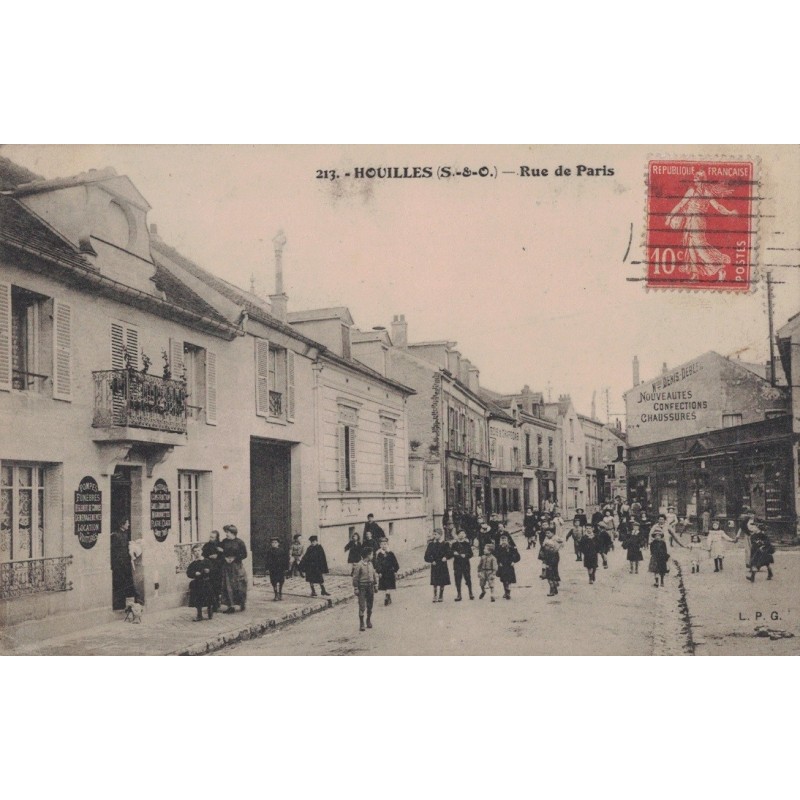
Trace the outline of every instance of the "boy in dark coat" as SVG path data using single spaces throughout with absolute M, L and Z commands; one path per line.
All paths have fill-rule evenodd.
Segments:
M 301 574 L 309 584 L 311 589 L 311 596 L 316 596 L 316 592 L 314 587 L 315 583 L 320 585 L 320 594 L 324 596 L 330 596 L 324 585 L 324 574 L 328 573 L 328 568 L 325 551 L 318 541 L 318 535 L 313 535 L 309 537 L 309 545 L 300 563 L 300 570 Z
M 454 573 L 457 595 L 454 601 L 462 601 L 461 590 L 462 580 L 466 583 L 470 600 L 474 600 L 471 577 L 471 567 L 470 560 L 473 555 L 472 547 L 467 538 L 465 530 L 461 530 L 458 534 L 455 542 L 451 544 L 451 551 L 453 555 Z
M 282 600 L 282 590 L 287 571 L 289 570 L 289 561 L 288 556 L 280 545 L 279 537 L 272 537 L 269 548 L 265 557 L 265 566 L 270 578 L 274 593 L 274 601 Z
M 638 565 L 643 559 L 639 534 L 639 523 L 633 523 L 632 529 L 632 533 L 626 537 L 622 545 L 627 552 L 627 559 L 629 563 L 629 572 L 638 574 Z
M 535 548 L 536 540 L 537 518 L 534 513 L 533 508 L 529 506 L 526 511 L 523 521 L 524 535 L 527 541 L 527 549 Z
M 395 555 L 388 547 L 388 540 L 385 536 L 380 543 L 380 548 L 375 557 L 375 569 L 379 576 L 378 589 L 385 592 L 384 606 L 392 603 L 390 592 L 396 589 L 396 574 L 399 570 L 399 564 Z
M 427 546 L 424 558 L 425 562 L 431 564 L 431 572 L 430 583 L 433 588 L 433 603 L 442 602 L 444 586 L 450 585 L 451 581 L 447 561 L 452 555 L 449 544 L 445 540 L 443 531 L 437 530 Z
M 375 548 L 379 547 L 381 540 L 385 537 L 385 533 L 381 526 L 376 522 L 373 514 L 368 514 L 366 523 L 365 524 L 362 538 L 366 540 L 366 534 L 369 533 Z
M 770 565 L 774 563 L 774 547 L 765 533 L 759 530 L 751 535 L 751 550 L 750 575 L 746 579 L 754 583 L 756 571 L 760 571 L 762 566 L 767 566 L 767 580 L 772 580 L 774 576 Z
M 660 586 L 664 586 L 664 576 L 668 570 L 668 561 L 670 557 L 664 536 L 664 532 L 659 529 L 654 533 L 650 548 L 651 556 L 648 571 L 655 575 L 655 581 L 654 585 L 658 588 L 660 579 Z
M 196 609 L 196 616 L 194 621 L 202 621 L 202 607 L 207 607 L 208 620 L 213 617 L 214 603 L 211 578 L 213 565 L 209 559 L 201 557 L 201 548 L 198 544 L 193 550 L 194 559 L 189 565 L 186 572 L 187 576 L 192 579 L 189 586 L 189 604 Z
M 541 550 L 542 559 L 546 567 L 546 576 L 550 590 L 547 596 L 553 596 L 558 594 L 558 585 L 560 582 L 559 568 L 560 556 L 559 552 L 562 541 L 556 538 L 555 531 L 550 530 L 548 533 Z
M 202 546 L 202 556 L 211 562 L 212 567 L 210 576 L 213 598 L 213 609 L 215 612 L 219 610 L 220 596 L 222 590 L 224 555 L 224 550 L 219 531 L 213 529 L 209 540 Z
M 609 551 L 613 546 L 613 540 L 608 528 L 608 527 L 601 522 L 595 529 L 598 547 L 598 553 L 600 554 L 604 568 L 608 568 L 607 555 Z
M 504 599 L 510 600 L 510 585 L 516 582 L 516 577 L 514 564 L 520 561 L 520 555 L 516 547 L 512 545 L 509 535 L 504 534 L 500 538 L 500 544 L 495 553 L 495 556 L 498 564 L 497 571 L 497 575 L 504 587 Z
M 598 545 L 594 530 L 590 525 L 586 530 L 580 544 L 581 553 L 584 566 L 587 570 L 590 584 L 594 584 L 596 577 L 596 572 L 598 564 Z

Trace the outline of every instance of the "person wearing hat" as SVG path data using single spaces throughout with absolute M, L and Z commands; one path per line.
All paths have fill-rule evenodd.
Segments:
M 375 558 L 375 569 L 379 576 L 378 589 L 385 592 L 385 597 L 384 604 L 388 605 L 392 603 L 390 591 L 396 590 L 396 574 L 400 569 L 399 564 L 395 555 L 389 548 L 389 543 L 387 537 L 382 537 L 380 544 L 380 548 L 377 552 Z
M 558 594 L 558 585 L 560 581 L 559 567 L 560 557 L 559 551 L 563 543 L 561 539 L 556 537 L 556 533 L 553 529 L 548 532 L 541 550 L 542 558 L 545 565 L 546 575 L 550 590 L 547 596 L 553 596 Z
M 773 580 L 773 574 L 771 566 L 774 562 L 774 555 L 775 549 L 768 537 L 763 531 L 756 527 L 753 531 L 751 537 L 751 552 L 750 575 L 746 578 L 754 584 L 756 572 L 760 570 L 763 565 L 767 568 L 767 580 Z
M 496 573 L 504 588 L 504 599 L 510 600 L 511 596 L 510 589 L 510 585 L 516 582 L 516 576 L 514 564 L 520 561 L 520 555 L 517 549 L 513 544 L 508 534 L 501 534 L 499 544 L 495 552 L 495 556 L 498 565 Z
M 367 520 L 365 523 L 362 537 L 366 543 L 368 533 L 373 545 L 373 549 L 376 550 L 380 546 L 380 542 L 386 535 L 381 526 L 375 521 L 374 514 L 367 514 Z
M 586 524 L 582 522 L 580 517 L 576 514 L 572 527 L 567 534 L 565 541 L 572 537 L 573 539 L 574 550 L 576 557 L 576 561 L 582 561 L 582 553 L 580 544 L 585 532 Z M 583 518 L 585 521 L 585 516 Z
M 329 596 L 324 584 L 324 574 L 329 572 L 325 552 L 316 535 L 309 536 L 309 545 L 300 563 L 300 570 L 301 574 L 309 584 L 311 589 L 311 596 L 316 596 L 315 584 L 320 584 L 320 594 L 324 596 Z
M 523 519 L 523 523 L 524 535 L 527 541 L 527 549 L 535 548 L 536 540 L 537 519 L 532 506 L 528 506 Z
M 596 572 L 598 564 L 598 543 L 593 529 L 590 525 L 586 529 L 580 543 L 580 548 L 584 567 L 587 569 L 590 584 L 594 584 L 596 577 Z
M 240 605 L 242 612 L 246 609 L 247 587 L 248 589 L 247 578 L 242 562 L 247 558 L 248 553 L 245 543 L 238 538 L 238 528 L 231 523 L 223 527 L 226 537 L 222 544 L 223 548 L 223 561 L 222 600 L 228 607 L 223 613 L 229 614 L 235 612 L 234 605 Z
M 478 535 L 479 553 L 481 555 L 485 554 L 486 545 L 491 542 L 493 545 L 494 541 L 492 530 L 489 524 L 483 521 L 480 526 Z
M 196 609 L 196 616 L 194 621 L 202 621 L 202 608 L 207 607 L 208 619 L 212 619 L 214 608 L 213 592 L 211 578 L 213 565 L 211 561 L 202 555 L 203 547 L 198 542 L 192 549 L 194 559 L 187 568 L 186 574 L 191 580 L 189 586 L 189 604 Z
M 752 534 L 758 530 L 754 521 L 755 516 L 748 506 L 744 506 L 738 522 L 738 527 L 735 538 L 735 542 L 738 542 L 740 538 L 744 538 L 745 552 L 745 567 L 749 570 L 751 566 L 752 538 Z
M 275 536 L 270 539 L 270 546 L 265 556 L 265 567 L 269 575 L 270 580 L 274 593 L 273 601 L 278 601 L 282 600 L 282 590 L 286 575 L 289 569 L 289 558 L 287 552 L 281 547 L 279 538 Z
M 363 545 L 361 553 L 361 560 L 354 566 L 352 577 L 355 597 L 358 597 L 360 631 L 365 631 L 365 612 L 366 614 L 366 628 L 372 628 L 371 618 L 378 578 L 377 573 L 372 563 L 374 552 L 371 546 Z
M 472 547 L 467 539 L 466 532 L 462 529 L 458 533 L 455 541 L 450 545 L 453 556 L 454 573 L 457 595 L 454 601 L 462 601 L 461 591 L 462 581 L 466 584 L 470 600 L 474 599 L 472 586 L 471 565 L 470 561 L 473 555 Z
M 431 564 L 430 584 L 433 588 L 433 603 L 442 602 L 444 587 L 451 584 L 449 569 L 447 562 L 452 556 L 449 543 L 445 539 L 445 533 L 440 529 L 436 529 L 433 536 L 427 545 L 424 557 L 425 562 Z
M 203 558 L 208 559 L 211 564 L 211 572 L 210 577 L 213 600 L 213 611 L 219 611 L 220 596 L 222 589 L 223 576 L 224 554 L 223 544 L 220 538 L 220 534 L 218 530 L 212 530 L 208 541 L 203 545 L 202 550 Z
M 659 587 L 659 578 L 661 588 L 664 584 L 664 576 L 668 571 L 668 561 L 670 557 L 665 539 L 665 531 L 660 527 L 654 526 L 650 548 L 651 555 L 648 570 L 651 573 L 655 575 L 655 581 L 654 586 Z
M 584 528 L 588 525 L 588 520 L 584 508 L 577 508 L 574 515 L 574 519 L 579 519 L 582 527 Z
M 643 560 L 639 534 L 639 523 L 634 522 L 632 531 L 630 535 L 626 536 L 625 540 L 621 545 L 627 552 L 627 559 L 629 563 L 629 570 L 631 574 L 638 574 L 638 570 L 639 562 Z

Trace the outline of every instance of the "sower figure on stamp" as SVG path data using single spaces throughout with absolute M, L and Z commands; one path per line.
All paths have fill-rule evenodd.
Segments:
M 433 588 L 433 603 L 442 602 L 444 587 L 451 583 L 447 560 L 452 557 L 449 544 L 445 540 L 443 531 L 437 530 L 427 546 L 424 558 L 425 562 L 431 564 L 431 572 L 430 583 Z
M 395 555 L 389 548 L 388 538 L 384 537 L 380 543 L 380 548 L 375 557 L 375 569 L 379 576 L 379 580 L 378 589 L 385 592 L 384 606 L 392 603 L 390 592 L 396 590 L 396 574 L 400 569 L 399 564 Z
M 354 567 L 352 578 L 354 589 L 354 594 L 358 597 L 359 609 L 360 631 L 365 631 L 365 613 L 366 615 L 366 628 L 372 628 L 371 618 L 374 601 L 374 596 L 377 584 L 377 573 L 372 563 L 374 552 L 370 545 L 363 545 L 362 550 L 362 558 Z
M 325 551 L 319 543 L 317 534 L 309 537 L 309 545 L 301 561 L 300 567 L 301 574 L 309 584 L 311 589 L 311 596 L 316 596 L 315 584 L 320 584 L 320 594 L 324 596 L 329 596 L 324 584 L 324 575 L 328 573 L 328 568 Z
M 273 601 L 277 601 L 282 600 L 282 591 L 285 578 L 289 568 L 289 562 L 288 555 L 280 545 L 280 541 L 278 537 L 272 537 L 270 541 L 270 547 L 265 556 L 265 564 L 274 593 Z
M 467 539 L 466 532 L 462 529 L 458 534 L 455 542 L 451 544 L 451 549 L 453 556 L 454 573 L 457 595 L 454 601 L 462 601 L 462 596 L 461 591 L 462 579 L 466 584 L 470 600 L 474 600 L 471 577 L 471 565 L 470 560 L 473 555 L 473 550 L 471 545 Z

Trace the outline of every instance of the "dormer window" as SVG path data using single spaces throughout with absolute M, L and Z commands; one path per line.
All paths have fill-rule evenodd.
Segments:
M 107 207 L 105 212 L 98 220 L 97 228 L 92 234 L 97 238 L 122 249 L 129 249 L 135 240 L 135 226 L 129 212 L 118 202 L 112 200 Z

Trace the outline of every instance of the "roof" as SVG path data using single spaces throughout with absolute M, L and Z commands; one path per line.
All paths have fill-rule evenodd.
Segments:
M 349 325 L 355 324 L 348 308 L 343 306 L 338 307 L 333 307 L 300 311 L 295 311 L 287 313 L 287 322 L 292 323 L 338 319 Z
M 15 199 L 7 195 L 0 195 L 0 242 L 25 249 L 33 254 L 39 253 L 67 264 L 86 268 L 96 271 L 95 267 L 67 240 Z
M 351 332 L 351 339 L 353 343 L 362 343 L 378 341 L 391 346 L 391 340 L 388 331 L 384 328 L 363 331 L 355 328 Z
M 179 280 L 170 272 L 159 264 L 156 264 L 156 272 L 153 281 L 157 288 L 165 293 L 167 299 L 171 302 L 193 311 L 198 314 L 225 323 L 229 322 L 225 318 L 191 289 Z
M 508 414 L 494 401 L 486 390 L 481 387 L 478 391 L 478 394 L 487 407 L 490 416 L 507 422 L 514 423 L 515 421 L 514 417 Z
M 21 184 L 28 183 L 37 180 L 44 180 L 41 176 L 20 165 L 19 165 L 4 157 L 0 157 L 0 191 L 8 191 L 14 189 Z
M 61 177 L 53 179 L 45 179 L 38 176 L 28 182 L 17 184 L 15 192 L 19 196 L 83 185 L 87 183 L 102 181 L 118 177 L 117 171 L 110 167 L 98 170 L 94 169 L 73 176 Z
M 289 325 L 279 320 L 271 314 L 267 304 L 256 295 L 241 289 L 203 268 L 166 243 L 156 234 L 150 233 L 152 251 L 155 263 L 159 263 L 157 254 L 167 258 L 244 310 L 250 318 L 282 332 L 315 348 L 321 347 L 320 344 L 304 336 Z
M 369 367 L 356 359 L 348 359 L 338 355 L 320 344 L 316 344 L 320 349 L 320 358 L 324 359 L 355 371 L 389 386 L 405 394 L 413 395 L 418 393 L 414 389 L 385 376 Z

